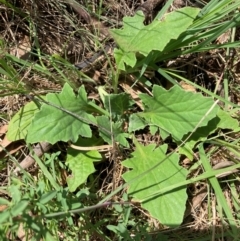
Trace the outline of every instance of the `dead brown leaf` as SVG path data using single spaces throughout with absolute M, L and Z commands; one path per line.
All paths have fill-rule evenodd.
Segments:
M 2 158 L 6 157 L 9 153 L 12 154 L 16 153 L 18 151 L 23 147 L 25 146 L 20 142 L 18 141 L 15 142 L 9 141 L 6 135 L 5 135 L 3 139 L 0 143 L 0 158 Z
M 190 92 L 196 93 L 196 89 L 191 85 L 183 81 L 181 81 L 180 84 L 183 89 Z
M 3 139 L 0 144 L 1 144 L 0 148 L 0 152 L 3 151 L 4 147 L 5 148 L 13 142 L 11 141 L 9 141 L 6 136 L 6 134 Z
M 8 125 L 4 125 L 0 127 L 0 136 L 2 136 L 6 134 L 8 129 Z
M 32 46 L 31 48 L 31 42 L 29 36 L 25 35 L 22 40 L 20 40 L 17 46 L 14 46 L 14 47 L 10 49 L 10 54 L 11 54 L 19 58 L 24 59 L 24 60 L 29 59 Z

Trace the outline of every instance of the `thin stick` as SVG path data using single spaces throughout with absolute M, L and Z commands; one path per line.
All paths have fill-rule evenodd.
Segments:
M 108 145 L 92 146 L 79 146 L 71 144 L 70 143 L 70 147 L 77 150 L 84 151 L 89 151 L 96 150 L 100 152 L 110 150 L 108 149 L 113 148 L 113 145 Z
M 78 209 L 70 210 L 61 212 L 57 212 L 49 214 L 44 214 L 43 217 L 46 218 L 51 218 L 63 215 L 69 214 L 80 213 L 97 209 L 98 208 L 104 208 L 113 205 L 130 205 L 133 203 L 129 202 L 114 202 L 109 201 L 99 204 L 86 207 Z

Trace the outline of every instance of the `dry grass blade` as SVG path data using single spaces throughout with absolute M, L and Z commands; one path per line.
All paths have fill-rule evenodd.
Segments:
M 235 163 L 231 161 L 225 161 L 221 162 L 213 166 L 214 171 L 215 170 L 227 167 L 234 165 L 235 165 Z M 237 170 L 234 170 L 227 172 L 217 175 L 217 178 L 220 178 L 225 177 L 232 174 L 237 173 L 240 171 L 236 169 Z

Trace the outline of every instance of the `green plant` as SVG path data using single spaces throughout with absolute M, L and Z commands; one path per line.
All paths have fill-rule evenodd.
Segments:
M 120 117 L 116 121 L 111 123 L 105 112 L 102 116 L 93 117 L 92 113 L 99 114 L 100 108 L 95 108 L 95 104 L 91 103 L 87 100 L 86 93 L 81 86 L 78 97 L 75 97 L 73 92 L 67 83 L 60 94 L 47 94 L 46 100 L 41 100 L 43 104 L 40 110 L 32 103 L 25 106 L 11 121 L 8 134 L 9 139 L 20 139 L 25 138 L 27 142 L 32 143 L 39 141 L 46 141 L 53 144 L 59 141 L 70 141 L 82 145 L 86 144 L 93 146 L 101 144 L 105 141 L 111 145 L 113 145 L 112 141 L 117 142 L 123 146 L 127 146 L 127 142 L 126 138 L 130 135 L 122 131 Z M 183 137 L 194 130 L 195 127 L 200 128 L 209 134 L 218 128 L 221 123 L 224 119 L 220 119 L 219 110 L 214 104 L 212 99 L 196 94 L 184 91 L 180 87 L 176 86 L 168 91 L 164 90 L 162 87 L 154 86 L 153 91 L 153 98 L 146 95 L 139 96 L 147 107 L 143 112 L 129 116 L 130 119 L 129 128 L 131 132 L 144 127 L 149 124 L 156 128 L 172 134 L 175 141 L 184 141 Z M 167 145 L 160 147 L 156 149 L 156 145 L 145 147 L 140 146 L 136 141 L 135 143 L 137 148 L 133 156 L 137 155 L 139 161 L 135 164 L 138 171 L 135 175 L 131 176 L 124 174 L 124 178 L 128 181 L 144 172 L 149 173 L 145 176 L 154 182 L 150 185 L 157 185 L 155 189 L 149 192 L 153 192 L 163 187 L 157 184 L 152 177 L 162 170 L 166 175 L 174 177 L 173 183 L 179 183 L 178 172 L 184 180 L 186 177 L 186 171 L 178 166 L 178 157 L 174 155 L 175 160 L 170 161 L 173 156 L 169 157 L 165 154 Z M 70 178 L 72 185 L 68 186 L 73 192 L 81 184 L 85 181 L 85 178 L 81 179 L 79 174 L 83 171 L 86 176 L 93 172 L 93 165 L 87 167 L 86 164 L 94 161 L 99 161 L 101 158 L 97 151 L 82 152 L 70 151 L 68 161 L 69 167 L 74 173 L 74 177 Z M 130 99 L 124 103 L 122 94 L 120 94 L 122 102 L 114 102 L 119 104 L 112 111 L 113 114 L 124 113 L 130 105 Z M 92 133 L 90 125 L 95 125 L 99 127 L 99 138 L 92 138 Z M 158 163 L 160 157 L 160 160 L 168 159 L 167 163 L 173 167 L 168 166 L 164 167 Z M 159 171 L 149 172 L 150 168 L 159 164 Z M 134 158 L 123 164 L 131 168 L 130 161 L 134 163 Z M 237 126 L 238 126 L 230 116 L 225 116 Z M 169 181 L 169 178 L 163 176 L 163 180 L 158 182 Z M 89 138 L 88 143 L 78 136 Z M 138 191 L 130 188 L 128 192 L 140 192 Z M 186 201 L 186 193 L 184 198 L 179 197 L 179 200 Z M 231 129 L 233 127 L 226 124 L 225 128 Z M 211 126 L 207 125 L 210 120 L 214 123 Z M 182 214 L 177 217 L 180 219 L 177 223 L 181 222 Z M 187 119 L 186 116 L 191 116 L 191 121 Z M 144 197 L 149 194 L 144 190 Z M 177 97 L 181 100 L 176 103 Z M 140 163 L 140 158 L 143 163 L 142 167 Z M 167 186 L 171 184 L 167 183 L 162 185 Z M 109 97 L 111 107 L 111 94 Z M 138 188 L 143 189 L 142 184 Z M 163 116 L 158 116 L 160 112 Z M 145 166 L 146 161 L 149 165 Z M 157 98 L 161 95 L 161 99 Z
M 237 42 L 217 46 L 210 43 L 228 29 L 240 25 L 240 14 L 234 11 L 238 4 L 234 1 L 227 0 L 218 2 L 213 0 L 202 10 L 195 8 L 185 8 L 166 15 L 162 21 L 159 20 L 162 15 L 157 17 L 152 23 L 146 26 L 143 24 L 144 16 L 140 11 L 133 17 L 124 17 L 124 27 L 120 30 L 113 30 L 112 35 L 118 45 L 114 52 L 117 68 L 113 82 L 113 87 L 115 94 L 101 94 L 101 107 L 89 99 L 84 86 L 80 87 L 76 95 L 69 84 L 65 84 L 60 94 L 50 93 L 44 97 L 34 96 L 33 101 L 26 105 L 11 119 L 7 136 L 11 140 L 25 139 L 28 144 L 44 141 L 54 144 L 60 141 L 73 143 L 83 150 L 77 151 L 69 147 L 67 151 L 67 159 L 66 163 L 73 175 L 67 179 L 68 187 L 66 191 L 73 192 L 78 191 L 95 170 L 94 163 L 101 161 L 102 157 L 98 150 L 91 150 L 91 147 L 101 147 L 105 142 L 116 152 L 116 144 L 120 147 L 129 148 L 130 141 L 135 145 L 135 149 L 127 159 L 122 162 L 123 166 L 130 169 L 123 174 L 124 184 L 105 197 L 96 205 L 90 208 L 98 208 L 118 192 L 128 186 L 127 193 L 133 200 L 141 203 L 142 207 L 161 223 L 170 227 L 175 227 L 180 225 L 183 219 L 187 197 L 186 190 L 188 184 L 208 178 L 215 190 L 221 193 L 215 176 L 228 170 L 239 168 L 239 164 L 220 170 L 213 170 L 208 166 L 202 143 L 214 141 L 209 136 L 220 130 L 228 129 L 234 132 L 239 131 L 239 123 L 230 114 L 219 107 L 213 97 L 237 109 L 234 104 L 187 80 L 168 69 L 160 68 L 157 63 L 185 54 L 200 52 L 216 48 L 231 47 L 236 46 Z M 151 94 L 140 94 L 139 96 L 145 109 L 135 112 L 136 101 L 129 95 L 125 93 L 117 93 L 118 77 L 122 74 L 126 75 L 132 73 L 136 75 L 136 80 L 134 84 L 141 80 L 146 70 L 155 70 L 176 85 L 169 90 L 157 85 L 151 85 Z M 46 218 L 65 215 L 71 220 L 69 213 L 82 213 L 86 211 L 86 207 L 65 206 L 50 210 L 44 209 L 42 200 L 50 201 L 63 191 L 54 180 L 48 174 L 48 179 L 54 190 L 45 195 L 41 193 L 38 205 L 40 214 Z M 199 146 L 200 159 L 205 169 L 204 173 L 195 178 L 187 179 L 188 171 L 179 165 L 181 153 L 193 159 L 194 154 L 193 149 Z M 169 137 L 177 148 L 170 153 L 170 145 L 166 143 L 158 146 L 154 144 L 144 146 L 136 140 L 133 133 L 148 127 L 152 135 L 159 132 L 163 140 Z M 130 235 L 125 231 L 129 221 L 130 207 L 123 207 L 123 219 L 116 225 L 108 225 L 109 229 L 125 240 L 130 240 Z M 201 90 L 211 97 L 206 97 L 199 93 L 188 92 L 179 87 L 176 79 L 183 79 Z M 220 195 L 221 204 L 231 227 L 232 236 L 237 237 L 236 223 L 226 204 Z M 21 211 L 28 211 L 29 200 L 21 205 Z M 124 129 L 125 122 L 129 123 L 128 130 Z M 61 210 L 66 207 L 67 214 Z M 10 218 L 9 214 L 2 222 Z M 20 213 L 14 213 L 15 217 Z

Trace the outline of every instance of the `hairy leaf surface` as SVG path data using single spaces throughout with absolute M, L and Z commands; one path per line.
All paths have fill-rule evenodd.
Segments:
M 47 104 L 43 104 L 40 111 L 36 114 L 28 130 L 27 142 L 32 143 L 42 141 L 46 141 L 53 144 L 59 141 L 68 141 L 70 140 L 74 142 L 77 140 L 79 135 L 86 137 L 91 137 L 92 133 L 89 124 L 96 123 L 95 119 L 92 115 L 87 113 L 91 110 L 91 107 L 88 103 L 86 92 L 83 86 L 80 88 L 77 97 L 74 93 L 71 87 L 66 83 L 62 90 L 60 94 L 49 94 L 46 96 L 46 100 L 51 103 L 75 114 L 80 117 L 79 118 Z
M 103 139 L 103 140 L 109 144 L 113 144 L 113 142 L 112 138 L 114 138 L 114 141 L 118 142 L 122 145 L 128 147 L 130 147 L 126 138 L 129 136 L 128 133 L 124 133 L 122 130 L 122 122 L 120 121 L 116 123 L 112 122 L 110 122 L 109 118 L 105 116 L 99 116 L 96 118 L 97 120 L 98 125 L 102 127 L 99 131 L 100 135 Z M 107 129 L 108 131 L 108 132 L 106 131 Z
M 88 176 L 94 172 L 95 172 L 95 168 L 94 167 L 93 162 L 97 162 L 101 160 L 102 158 L 101 154 L 98 151 L 80 152 L 76 150 L 69 148 L 68 151 L 67 160 L 67 164 L 72 172 L 71 176 L 67 178 L 67 181 L 69 188 L 70 191 L 73 192 L 82 184 L 87 180 Z
M 140 94 L 140 97 L 145 105 L 145 109 L 143 113 L 138 113 L 138 115 L 148 121 L 148 123 L 156 125 L 163 129 L 172 135 L 174 139 L 181 140 L 184 135 L 193 131 L 195 127 L 199 124 L 199 127 L 207 125 L 208 122 L 215 117 L 218 111 L 218 106 L 215 106 L 206 116 L 206 113 L 210 110 L 214 103 L 213 99 L 211 98 L 204 97 L 200 94 L 196 94 L 191 92 L 187 92 L 177 86 L 175 86 L 169 90 L 167 90 L 159 86 L 155 85 L 153 88 L 153 97 L 146 94 Z
M 123 173 L 123 178 L 127 183 L 130 182 L 128 192 L 130 196 L 131 194 L 136 200 L 140 201 L 167 186 L 173 185 L 186 179 L 187 171 L 178 165 L 179 155 L 175 153 L 169 156 L 166 155 L 167 145 L 163 145 L 157 148 L 153 145 L 143 146 L 137 143 L 136 149 L 132 154 L 133 157 L 122 162 L 124 166 L 133 170 Z M 150 199 L 142 203 L 142 207 L 148 210 L 153 217 L 158 219 L 162 224 L 173 227 L 181 224 L 184 214 L 186 201 L 187 199 L 186 188 L 179 188 L 181 189 L 173 190 L 163 195 L 153 197 Z M 140 175 L 142 176 L 135 181 L 129 182 Z
M 143 22 L 145 18 L 144 14 L 138 11 L 134 17 L 124 17 L 123 20 L 124 26 L 122 30 L 115 29 L 110 32 L 117 43 L 120 49 L 114 51 L 114 55 L 119 69 L 125 70 L 124 63 L 132 67 L 136 64 L 136 58 L 135 54 L 139 53 L 146 56 L 153 50 L 157 50 L 162 51 L 171 39 L 177 39 L 181 33 L 183 33 L 192 23 L 195 18 L 200 11 L 196 8 L 186 7 L 170 13 L 162 20 L 155 20 L 150 24 L 146 26 Z
M 131 107 L 134 102 L 131 100 L 129 94 L 125 93 L 121 93 L 119 94 L 112 94 L 105 96 L 104 103 L 104 105 L 109 112 L 110 113 L 112 114 L 114 118 L 117 116 L 123 116 L 126 111 Z
M 232 118 L 230 114 L 220 109 L 219 109 L 216 117 L 209 121 L 207 125 L 202 127 L 197 128 L 195 132 L 188 139 L 184 146 L 180 147 L 179 149 L 179 153 L 186 155 L 191 161 L 193 158 L 193 154 L 192 150 L 196 144 L 198 142 L 207 140 L 208 136 L 213 133 L 218 129 L 227 129 L 231 130 L 236 131 L 239 126 L 239 124 L 237 120 L 233 118 Z M 184 138 L 182 139 L 187 139 L 187 134 Z M 180 144 L 181 142 L 177 143 Z
M 37 106 L 34 102 L 30 102 L 21 108 L 14 116 L 9 123 L 9 125 L 7 135 L 8 140 L 13 141 L 21 140 L 22 139 L 26 138 L 28 131 L 28 129 L 34 116 L 39 110 Z

